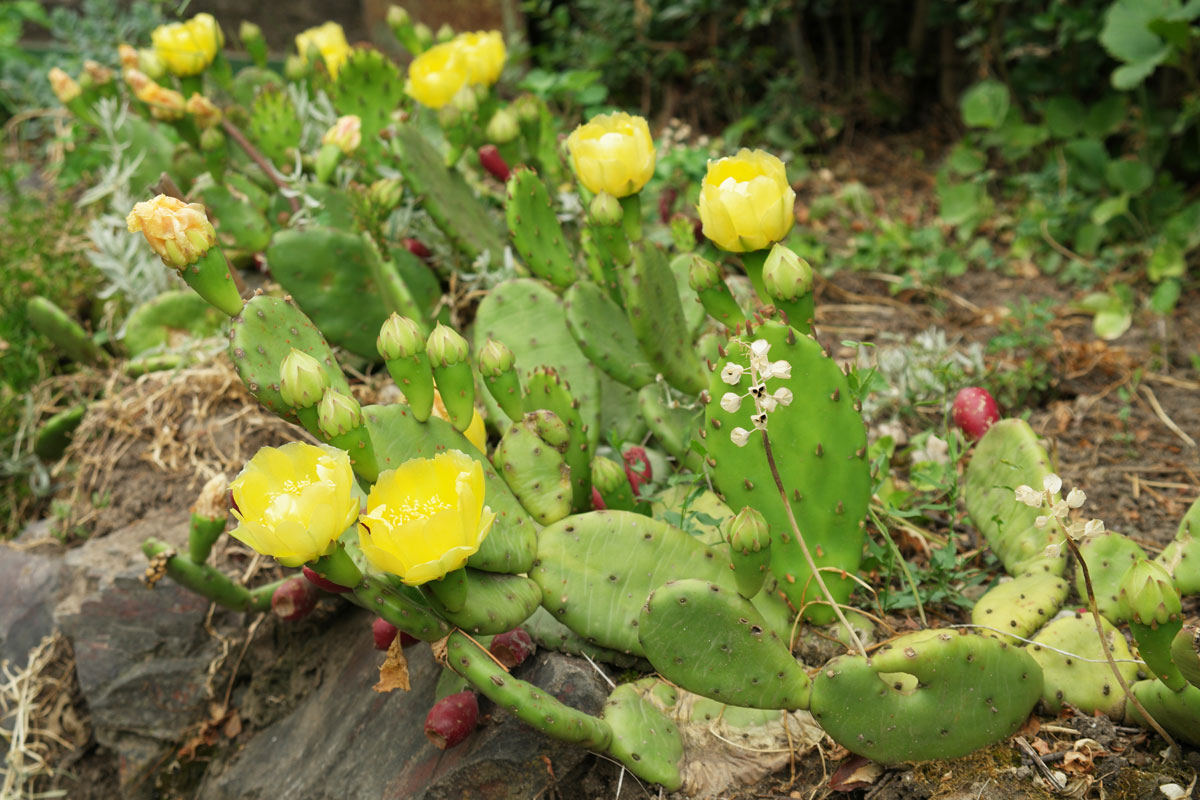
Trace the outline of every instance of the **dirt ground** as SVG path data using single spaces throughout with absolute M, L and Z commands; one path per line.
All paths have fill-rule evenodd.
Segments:
M 1089 317 L 1069 312 L 1064 306 L 1047 328 L 1053 343 L 1032 356 L 1047 364 L 1052 381 L 1030 407 L 1001 409 L 1010 416 L 1027 415 L 1033 428 L 1051 441 L 1063 480 L 1088 492 L 1088 512 L 1156 554 L 1174 535 L 1181 515 L 1200 492 L 1200 375 L 1189 360 L 1200 348 L 1200 299 L 1192 286 L 1169 321 L 1138 314 L 1130 332 L 1111 344 L 1096 340 Z M 781 773 L 728 798 L 815 799 L 834 796 L 883 800 L 1094 797 L 1117 799 L 1163 797 L 1156 787 L 1170 783 L 1194 789 L 1200 754 L 1192 750 L 1183 766 L 1167 765 L 1161 757 L 1162 742 L 1141 730 L 1116 726 L 1107 719 L 1065 714 L 1058 718 L 1034 717 L 1022 732 L 1025 748 L 1012 740 L 960 760 L 884 769 L 870 764 L 833 777 L 848 753 L 827 741 L 822 752 L 807 754 Z M 99 423 L 83 430 L 75 455 L 86 467 L 66 499 L 72 503 L 71 525 L 99 536 L 161 507 L 187 504 L 205 477 L 217 468 L 232 475 L 257 447 L 298 437 L 297 430 L 259 410 L 229 372 L 214 368 L 194 392 L 173 392 L 155 384 L 153 375 L 113 396 L 126 398 L 110 410 L 122 423 L 107 426 L 111 440 L 123 442 L 120 453 L 109 449 Z M 837 350 L 842 339 L 893 344 L 935 326 L 945 330 L 950 341 L 985 345 L 999 332 L 1008 304 L 1022 298 L 1051 297 L 1062 305 L 1073 298 L 1050 278 L 1025 269 L 1021 277 L 969 272 L 936 288 L 895 291 L 890 276 L 848 272 L 818 283 L 818 329 L 823 341 Z M 827 159 L 828 176 L 801 190 L 800 203 L 855 179 L 916 222 L 932 220 L 932 171 L 927 164 L 904 159 L 920 142 L 907 138 L 855 142 L 852 149 Z M 556 792 L 560 798 L 651 798 L 660 796 L 598 759 L 581 775 L 565 777 Z M 1044 764 L 1064 772 L 1069 786 L 1055 794 L 1040 775 L 1035 752 Z M 188 435 L 189 424 L 224 432 L 207 438 Z M 164 433 L 160 423 L 169 418 L 182 427 L 180 435 Z M 1184 607 L 1195 624 L 1200 606 L 1193 597 Z M 918 432 L 920 419 L 905 422 L 910 434 Z M 827 232 L 833 241 L 849 233 L 835 228 Z M 989 356 L 989 367 L 1006 368 Z

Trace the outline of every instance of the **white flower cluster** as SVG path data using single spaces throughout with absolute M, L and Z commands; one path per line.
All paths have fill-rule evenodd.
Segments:
M 1035 520 L 1035 526 L 1040 529 L 1044 529 L 1056 519 L 1069 536 L 1074 540 L 1081 543 L 1105 532 L 1104 521 L 1097 519 L 1092 519 L 1086 522 L 1078 521 L 1067 521 L 1070 511 L 1081 508 L 1086 500 L 1085 492 L 1077 488 L 1071 489 L 1064 499 L 1054 500 L 1054 496 L 1062 490 L 1062 479 L 1055 474 L 1048 474 L 1043 480 L 1043 486 L 1040 491 L 1027 485 L 1018 486 L 1015 490 L 1015 500 L 1033 508 L 1048 509 L 1048 514 L 1038 516 Z M 1061 552 L 1062 544 L 1054 544 L 1046 547 L 1046 556 L 1055 557 Z
M 768 392 L 765 382 L 775 379 L 785 380 L 791 378 L 791 364 L 785 360 L 773 361 L 769 359 L 770 343 L 760 338 L 749 345 L 749 367 L 730 362 L 721 371 L 721 381 L 731 386 L 738 386 L 744 377 L 749 375 L 750 385 L 747 393 L 726 392 L 721 398 L 720 405 L 727 413 L 737 412 L 746 396 L 752 398 L 756 412 L 750 417 L 755 429 L 765 431 L 767 427 L 767 415 L 779 407 L 788 405 L 794 400 L 791 390 L 783 386 Z M 739 447 L 746 445 L 753 431 L 736 426 L 730 433 L 731 440 Z

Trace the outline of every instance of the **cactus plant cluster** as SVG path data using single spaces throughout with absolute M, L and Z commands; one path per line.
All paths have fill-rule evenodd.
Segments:
M 673 790 L 687 787 L 684 706 L 764 726 L 786 711 L 808 710 L 827 733 L 851 751 L 884 762 L 954 757 L 1012 735 L 1040 699 L 1051 709 L 1065 702 L 1137 719 L 1108 674 L 1060 655 L 1095 651 L 1081 620 L 1050 622 L 1070 596 L 1062 545 L 1073 532 L 1056 509 L 1068 507 L 1045 451 L 1024 421 L 996 421 L 978 443 L 965 478 L 965 503 L 976 528 L 1012 577 L 981 598 L 973 618 L 980 631 L 931 629 L 896 638 L 868 655 L 853 629 L 838 630 L 858 651 L 806 666 L 794 656 L 799 630 L 845 618 L 860 568 L 872 485 L 865 427 L 851 382 L 816 336 L 812 267 L 779 241 L 792 225 L 791 191 L 779 159 L 756 151 L 712 164 L 700 201 L 705 234 L 726 252 L 692 253 L 691 227 L 673 238 L 644 232 L 639 193 L 654 167 L 635 118 L 617 114 L 598 123 L 607 133 L 568 140 L 583 217 L 560 213 L 567 174 L 557 145 L 559 120 L 535 97 L 505 103 L 485 79 L 448 75 L 463 85 L 444 101 L 415 84 L 437 51 L 404 13 L 388 22 L 416 58 L 407 97 L 398 67 L 375 51 L 301 52 L 291 89 L 267 80 L 226 109 L 222 132 L 239 143 L 193 187 L 217 233 L 205 253 L 216 280 L 232 282 L 248 258 L 260 253 L 279 288 L 240 293 L 237 304 L 200 293 L 229 320 L 228 355 L 254 398 L 348 459 L 369 510 L 292 565 L 303 571 L 269 588 L 248 590 L 206 563 L 213 539 L 225 528 L 225 507 L 195 519 L 187 553 L 147 541 L 152 569 L 234 610 L 273 608 L 285 620 L 312 609 L 314 586 L 372 610 L 380 649 L 402 650 L 404 638 L 445 642 L 447 674 L 425 728 L 435 746 L 454 747 L 477 724 L 476 692 L 550 736 L 606 753 L 639 777 Z M 1182 739 L 1194 735 L 1199 692 L 1195 640 L 1180 630 L 1179 593 L 1198 591 L 1195 508 L 1172 546 L 1152 563 L 1124 539 L 1095 539 L 1084 546 L 1102 613 L 1129 627 L 1155 677 L 1132 686 L 1145 708 Z M 617 686 L 599 716 L 573 709 L 520 678 L 517 663 L 535 644 L 661 675 L 678 689 L 649 678 Z M 297 117 L 297 103 L 324 90 L 339 114 L 358 117 L 362 143 L 330 135 L 318 152 Z M 375 365 L 390 376 L 403 401 L 361 406 L 347 375 Z M 436 529 L 460 528 L 474 538 L 403 560 Z M 397 470 L 415 470 L 412 498 L 381 500 Z M 403 226 L 415 208 L 431 223 L 432 251 Z M 667 491 L 648 499 L 646 483 L 708 483 L 716 492 Z M 1043 487 L 1048 514 L 1013 498 L 1017 486 Z M 47 313 L 47 324 L 84 358 L 96 353 Z M 486 290 L 477 304 L 455 293 L 468 278 Z M 739 266 L 756 289 L 753 295 L 732 288 Z M 376 551 L 389 547 L 401 567 L 382 567 Z M 748 193 L 771 201 L 750 215 Z M 708 523 L 684 525 L 693 504 Z M 270 502 L 296 489 L 291 475 Z M 636 439 L 650 444 L 623 454 L 620 446 Z

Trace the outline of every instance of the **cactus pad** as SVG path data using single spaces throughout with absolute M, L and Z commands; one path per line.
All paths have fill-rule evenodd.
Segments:
M 1046 573 L 1027 573 L 1017 578 L 996 585 L 981 596 L 972 610 L 972 622 L 977 625 L 985 625 L 1021 638 L 1029 637 L 1055 615 L 1067 598 L 1069 587 L 1066 580 Z M 998 637 L 1011 643 L 1017 641 L 992 630 L 982 630 L 983 635 Z
M 1200 726 L 1196 723 L 1200 718 L 1200 688 L 1188 684 L 1182 691 L 1174 692 L 1158 680 L 1144 680 L 1131 685 L 1132 692 L 1155 720 L 1173 736 L 1195 747 L 1200 747 Z M 1126 703 L 1126 722 L 1147 725 L 1132 703 Z
M 531 581 L 521 576 L 482 572 L 468 568 L 461 571 L 466 584 L 466 606 L 452 612 L 439 602 L 435 604 L 442 616 L 454 625 L 472 634 L 493 635 L 509 631 L 520 625 L 538 608 L 541 597 L 540 589 Z
M 638 389 L 654 381 L 656 373 L 644 356 L 637 340 L 629 329 L 629 324 L 622 310 L 603 289 L 591 282 L 579 281 L 564 296 L 565 319 L 571 335 L 584 353 L 594 365 L 622 384 Z
M 570 287 L 576 280 L 576 269 L 573 255 L 545 186 L 533 170 L 519 167 L 513 171 L 507 183 L 505 209 L 508 228 L 517 251 L 534 274 L 563 289 Z
M 266 89 L 259 92 L 250 111 L 247 134 L 260 151 L 278 167 L 290 166 L 293 160 L 291 152 L 299 147 L 302 133 L 301 122 L 289 97 L 282 89 Z
M 635 249 L 632 264 L 619 272 L 622 293 L 630 326 L 650 364 L 673 386 L 688 394 L 699 394 L 706 386 L 703 366 L 693 350 L 692 332 L 684 315 L 675 278 L 668 266 L 664 252 L 653 244 L 645 243 Z
M 1198 498 L 1189 509 L 1180 524 L 1176 537 L 1155 560 L 1166 569 L 1173 579 L 1181 595 L 1185 596 L 1200 593 L 1200 498 Z
M 150 350 L 174 348 L 193 338 L 202 338 L 220 334 L 228 317 L 192 291 L 173 290 L 164 293 L 135 308 L 126 319 L 124 340 L 126 348 L 132 357 Z
M 378 135 L 389 124 L 391 113 L 399 107 L 404 97 L 404 81 L 395 63 L 377 50 L 356 48 L 340 67 L 332 88 L 332 102 L 340 115 L 357 115 L 361 122 L 363 157 L 373 160 L 379 153 Z
M 563 458 L 568 442 L 568 433 L 565 425 L 552 413 L 543 411 L 529 414 L 523 420 L 512 424 L 495 449 L 492 459 L 512 492 L 538 523 L 547 526 L 570 514 L 572 491 L 569 470 Z M 549 426 L 538 424 L 540 417 L 553 419 Z M 543 433 L 538 428 L 548 428 Z
M 1079 547 L 1087 566 L 1098 609 L 1103 616 L 1113 623 L 1122 621 L 1119 599 L 1120 582 L 1125 573 L 1138 560 L 1146 558 L 1144 550 L 1134 541 L 1118 533 L 1110 531 L 1083 542 Z M 1077 562 L 1075 569 L 1075 588 L 1079 597 L 1086 599 L 1087 593 L 1082 570 Z
M 644 780 L 659 784 L 669 791 L 676 791 L 683 785 L 680 768 L 683 757 L 683 745 L 678 728 L 656 705 L 644 697 L 636 685 L 627 683 L 619 686 L 612 692 L 603 709 L 602 717 L 612 730 L 612 737 L 607 752 Z
M 1042 703 L 1049 713 L 1058 713 L 1067 702 L 1089 715 L 1098 710 L 1114 719 L 1122 719 L 1124 711 L 1125 697 L 1103 653 L 1091 613 L 1085 615 L 1077 614 L 1058 619 L 1040 631 L 1027 651 L 1041 667 L 1044 678 Z M 1137 674 L 1137 664 L 1127 662 L 1133 657 L 1124 638 L 1117 629 L 1105 620 L 1104 627 L 1110 649 L 1126 682 L 1135 681 Z M 1075 655 L 1068 656 L 1044 646 L 1056 648 Z

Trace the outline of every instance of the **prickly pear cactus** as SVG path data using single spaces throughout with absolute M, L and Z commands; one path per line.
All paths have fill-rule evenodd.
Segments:
M 624 312 L 603 289 L 591 282 L 579 281 L 568 290 L 563 299 L 566 322 L 571 335 L 581 350 L 593 364 L 615 380 L 634 389 L 639 389 L 655 380 L 656 371 L 644 356 L 637 340 L 631 331 Z
M 302 133 L 301 123 L 293 105 L 285 91 L 265 88 L 257 96 L 251 109 L 247 129 L 247 134 L 260 151 L 277 166 L 290 166 L 293 160 L 293 152 L 299 147 Z
M 866 455 L 866 431 L 844 375 L 816 342 L 779 323 L 768 322 L 731 339 L 711 378 L 702 434 L 712 474 L 731 509 L 753 506 L 763 514 L 771 530 L 771 568 L 791 603 L 814 622 L 828 622 L 833 616 L 811 574 L 773 478 L 760 434 L 752 434 L 739 446 L 739 432 L 755 431 L 753 398 L 740 396 L 759 390 L 790 398 L 785 405 L 781 400 L 767 416 L 767 426 L 778 471 L 795 519 L 819 568 L 827 567 L 852 573 L 858 571 L 865 533 L 862 526 L 870 496 L 871 480 Z M 748 365 L 755 341 L 765 342 L 768 364 L 790 364 L 789 377 L 775 377 L 755 386 Z M 824 578 L 837 602 L 846 602 L 854 584 L 827 571 Z M 742 397 L 737 405 L 723 399 L 726 394 Z
M 635 249 L 632 265 L 619 271 L 621 289 L 630 326 L 650 364 L 673 386 L 688 394 L 697 394 L 705 388 L 703 367 L 692 346 L 692 332 L 684 315 L 675 278 L 669 268 L 663 251 L 653 244 L 645 243 Z
M 1065 534 L 1055 518 L 1042 530 L 1034 522 L 1042 512 L 1017 501 L 1014 492 L 1017 486 L 1027 485 L 1041 491 L 1044 478 L 1054 472 L 1048 456 L 1028 423 L 1018 419 L 1007 419 L 994 424 L 979 442 L 966 472 L 964 488 L 965 505 L 973 522 L 1011 575 L 1018 576 L 1027 572 L 1039 571 L 1061 576 L 1065 568 L 1065 554 L 1048 555 L 1045 550 L 1051 545 L 1060 544 Z
M 681 767 L 684 755 L 683 745 L 678 729 L 659 707 L 648 700 L 634 684 L 625 683 L 619 686 L 612 692 L 604 706 L 601 717 L 612 730 L 612 738 L 607 752 L 644 779 L 662 785 L 667 791 L 675 791 L 682 787 Z
M 1131 688 L 1133 693 L 1155 720 L 1172 735 L 1193 746 L 1200 747 L 1200 726 L 1196 724 L 1200 717 L 1200 689 L 1193 685 L 1186 685 L 1182 691 L 1174 692 L 1159 680 L 1144 680 L 1133 684 Z M 1133 704 L 1126 702 L 1126 721 L 1143 725 L 1148 725 Z
M 340 67 L 332 88 L 332 102 L 340 115 L 356 115 L 361 121 L 362 148 L 367 159 L 375 157 L 379 151 L 378 134 L 388 126 L 392 112 L 399 107 L 404 98 L 404 80 L 394 62 L 376 49 L 353 49 L 350 56 Z
M 192 338 L 202 338 L 219 334 L 224 327 L 227 317 L 190 289 L 168 291 L 135 308 L 126 320 L 124 342 L 130 356 L 136 356 L 149 350 L 175 347 Z
M 632 512 L 601 511 L 571 516 L 539 532 L 537 561 L 528 576 L 543 588 L 543 606 L 559 621 L 593 644 L 621 652 L 641 656 L 645 652 L 638 635 L 639 614 L 650 593 L 669 580 L 691 576 L 736 592 L 736 586 L 728 564 L 727 552 L 705 546 L 698 540 L 665 523 Z M 773 632 L 785 637 L 790 633 L 789 612 L 777 596 L 761 592 L 752 602 Z
M 525 263 L 534 274 L 563 289 L 570 287 L 576 280 L 575 260 L 546 188 L 536 173 L 529 168 L 516 168 L 507 182 L 505 210 L 508 228 L 515 246 Z
M 752 604 L 733 591 L 703 580 L 687 579 L 665 583 L 650 595 L 638 619 L 638 636 L 649 660 L 664 678 L 697 694 L 734 705 L 770 709 L 808 708 L 810 684 L 807 674 L 791 654 L 787 645 L 772 631 Z M 702 648 L 695 647 L 695 642 L 705 642 Z
M 472 634 L 493 635 L 509 631 L 520 625 L 538 608 L 541 597 L 539 586 L 522 576 L 478 571 L 468 568 L 461 572 L 466 585 L 465 604 L 460 608 L 453 610 L 437 601 L 433 596 L 426 596 L 444 618 L 463 630 Z
M 1026 638 L 1039 629 L 1058 612 L 1068 595 L 1069 587 L 1066 580 L 1046 573 L 1028 573 L 1012 580 L 998 584 L 981 596 L 972 610 L 972 623 L 987 626 L 1000 631 L 982 630 L 982 635 L 995 636 L 1015 644 L 1018 640 L 1007 636 Z
M 49 339 L 59 349 L 73 360 L 87 364 L 105 364 L 110 360 L 108 354 L 99 347 L 79 324 L 53 302 L 41 296 L 34 296 L 27 301 L 26 306 L 27 319 L 31 327 Z
M 570 514 L 572 491 L 569 469 L 563 457 L 569 443 L 569 435 L 566 425 L 549 410 L 529 413 L 522 420 L 511 425 L 495 449 L 492 460 L 519 501 L 538 523 L 548 526 Z
M 1189 509 L 1180 524 L 1176 537 L 1155 560 L 1166 569 L 1173 579 L 1180 593 L 1185 596 L 1200 593 L 1200 499 L 1197 499 Z
M 1041 667 L 1044 678 L 1042 704 L 1049 713 L 1058 713 L 1067 702 L 1088 714 L 1098 711 L 1118 720 L 1124 716 L 1125 697 L 1105 657 L 1098 638 L 1093 617 L 1088 613 L 1069 616 L 1056 620 L 1041 630 L 1026 650 Z M 1137 665 L 1130 662 L 1132 655 L 1123 635 L 1106 620 L 1104 627 L 1110 649 L 1126 682 L 1132 683 L 1137 677 Z
M 671 399 L 669 388 L 657 383 L 640 389 L 637 398 L 638 408 L 646 425 L 666 451 L 690 468 L 699 471 L 703 464 L 699 454 L 691 449 L 691 440 L 701 425 L 703 413 L 700 408 L 687 406 Z
M 1116 623 L 1123 621 L 1120 611 L 1119 592 L 1121 579 L 1131 566 L 1139 560 L 1147 557 L 1144 550 L 1134 541 L 1118 533 L 1110 531 L 1083 542 L 1079 547 L 1087 566 L 1097 605 L 1101 614 L 1111 622 Z M 1075 587 L 1079 598 L 1087 598 L 1082 568 L 1076 563 L 1075 572 Z
M 579 412 L 579 404 L 573 397 L 568 388 L 552 368 L 536 368 L 527 383 L 526 407 L 529 412 L 549 411 L 565 426 L 566 440 L 563 454 L 571 491 L 571 508 L 575 511 L 585 511 L 591 508 L 591 450 L 589 432 Z
M 1043 676 L 1035 660 L 1023 650 L 994 639 L 956 631 L 928 630 L 901 637 L 877 650 L 868 660 L 856 655 L 839 656 L 820 669 L 814 679 L 810 710 L 831 738 L 851 751 L 882 763 L 955 758 L 1009 737 L 1019 729 L 1042 694 Z M 915 677 L 917 684 L 899 688 L 880 677 L 894 672 Z
M 317 324 L 330 342 L 372 361 L 378 359 L 376 341 L 380 328 L 390 311 L 384 304 L 372 276 L 369 261 L 379 257 L 359 234 L 324 228 L 310 228 L 305 230 L 282 230 L 275 234 L 267 251 L 267 258 L 273 276 Z

